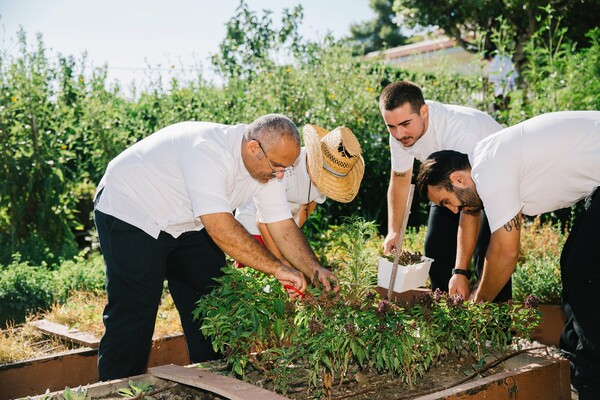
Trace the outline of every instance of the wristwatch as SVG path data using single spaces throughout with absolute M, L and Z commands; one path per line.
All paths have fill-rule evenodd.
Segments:
M 470 279 L 471 277 L 471 272 L 472 271 L 455 268 L 453 269 L 452 270 L 452 275 L 459 274 L 459 275 L 463 275 L 467 277 L 467 279 Z

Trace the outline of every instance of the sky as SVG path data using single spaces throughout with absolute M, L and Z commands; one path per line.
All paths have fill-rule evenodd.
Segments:
M 174 71 L 185 72 L 202 64 L 205 77 L 210 77 L 208 71 L 210 54 L 218 53 L 218 46 L 226 34 L 225 24 L 235 13 L 240 0 L 0 0 L 0 51 L 15 54 L 18 49 L 16 35 L 21 26 L 26 33 L 30 44 L 35 43 L 35 35 L 41 33 L 46 49 L 53 54 L 71 55 L 79 59 L 87 52 L 87 65 L 91 68 L 108 64 L 108 81 L 119 80 L 123 87 L 129 86 L 132 80 L 139 81 L 147 76 L 149 66 L 168 75 Z M 304 17 L 300 31 L 304 38 L 315 40 L 330 32 L 337 38 L 349 35 L 349 25 L 373 18 L 375 14 L 369 7 L 369 0 L 245 0 L 250 9 L 261 15 L 264 8 L 273 11 L 272 20 L 279 23 L 284 8 L 290 9 L 299 4 L 303 5 Z

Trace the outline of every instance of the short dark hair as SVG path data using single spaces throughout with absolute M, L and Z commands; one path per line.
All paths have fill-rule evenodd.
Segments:
M 432 153 L 420 166 L 417 178 L 417 190 L 421 197 L 428 199 L 428 186 L 441 186 L 450 192 L 454 191 L 450 178 L 451 174 L 456 171 L 466 170 L 470 170 L 471 166 L 467 154 L 451 150 L 443 150 Z
M 386 110 L 390 111 L 409 103 L 412 111 L 418 114 L 425 103 L 424 97 L 421 88 L 413 82 L 407 81 L 397 81 L 386 86 L 381 93 L 379 99 L 379 104 L 381 111 Z

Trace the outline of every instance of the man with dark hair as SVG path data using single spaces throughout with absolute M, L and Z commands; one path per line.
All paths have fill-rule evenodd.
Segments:
M 101 248 L 106 266 L 108 302 L 102 315 L 106 329 L 100 343 L 98 365 L 100 380 L 110 380 L 144 373 L 147 365 L 156 316 L 165 277 L 181 319 L 191 361 L 198 362 L 216 357 L 210 344 L 200 332 L 201 320 L 193 320 L 192 312 L 201 296 L 208 292 L 225 264 L 224 252 L 248 266 L 275 276 L 293 298 L 306 289 L 305 275 L 312 280 L 318 274 L 319 281 L 330 291 L 333 274 L 322 267 L 293 219 L 286 199 L 285 186 L 281 181 L 301 152 L 297 127 L 286 116 L 271 114 L 260 117 L 248 125 L 227 125 L 205 122 L 183 122 L 168 126 L 150 135 L 127 149 L 110 162 L 98 188 L 95 200 L 95 219 Z M 254 201 L 279 249 L 294 268 L 284 265 L 260 244 L 237 222 L 232 213 L 237 207 L 250 199 Z
M 473 295 L 474 301 L 489 301 L 494 298 L 516 269 L 523 214 L 532 216 L 571 206 L 582 199 L 586 199 L 586 212 L 575 221 L 561 255 L 561 274 L 563 286 L 563 305 L 568 319 L 561 338 L 561 348 L 571 361 L 572 383 L 579 391 L 580 400 L 597 399 L 600 392 L 600 321 L 596 314 L 600 301 L 600 198 L 597 194 L 600 183 L 600 111 L 565 111 L 545 114 L 535 117 L 490 136 L 477 144 L 472 155 L 451 151 L 434 152 L 420 167 L 417 182 L 419 192 L 426 195 L 431 201 L 457 214 L 461 209 L 476 213 L 484 206 L 492 233 L 480 285 Z
M 424 99 L 421 88 L 412 82 L 400 81 L 385 86 L 379 98 L 380 110 L 390 135 L 389 140 L 391 156 L 391 173 L 387 196 L 388 206 L 388 232 L 383 244 L 383 249 L 386 254 L 394 250 L 400 231 L 412 176 L 414 160 L 424 161 L 432 152 L 447 149 L 470 153 L 478 141 L 502 129 L 501 125 L 488 115 L 475 109 L 461 106 L 444 104 Z M 470 274 L 469 267 L 474 251 L 476 270 L 478 275 L 483 265 L 483 256 L 489 240 L 489 229 L 485 216 L 475 215 L 466 212 L 455 215 L 444 208 L 431 203 L 424 253 L 434 260 L 429 273 L 432 289 L 439 289 L 454 294 L 460 294 L 466 298 L 470 295 L 468 280 Z M 510 281 L 498 296 L 496 301 L 506 301 L 512 297 Z M 470 244 L 479 236 L 477 247 Z

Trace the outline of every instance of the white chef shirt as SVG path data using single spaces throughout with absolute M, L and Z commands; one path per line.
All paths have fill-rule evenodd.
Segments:
M 252 178 L 244 166 L 241 156 L 241 146 L 245 125 L 232 126 L 206 122 L 181 122 L 162 129 L 131 146 L 110 162 L 98 188 L 102 193 L 96 207 L 100 211 L 118 218 L 139 228 L 156 239 L 163 230 L 176 238 L 184 232 L 204 229 L 199 216 L 212 213 L 231 212 L 254 196 L 256 205 L 268 223 L 290 218 L 291 214 L 286 201 L 284 184 L 275 178 L 265 185 Z
M 544 114 L 505 129 L 479 142 L 470 158 L 472 169 L 471 174 L 478 193 L 482 200 L 492 233 L 516 216 L 520 210 L 525 215 L 532 216 L 571 206 L 591 193 L 595 187 L 600 186 L 600 111 L 565 111 Z
M 486 113 L 472 108 L 461 106 L 444 104 L 434 101 L 427 100 L 426 102 L 429 107 L 429 120 L 428 127 L 424 135 L 411 147 L 405 147 L 390 134 L 389 138 L 392 170 L 399 172 L 404 172 L 412 168 L 415 158 L 422 162 L 434 152 L 442 150 L 453 150 L 468 154 L 472 152 L 477 142 L 486 137 L 502 129 L 501 125 Z

